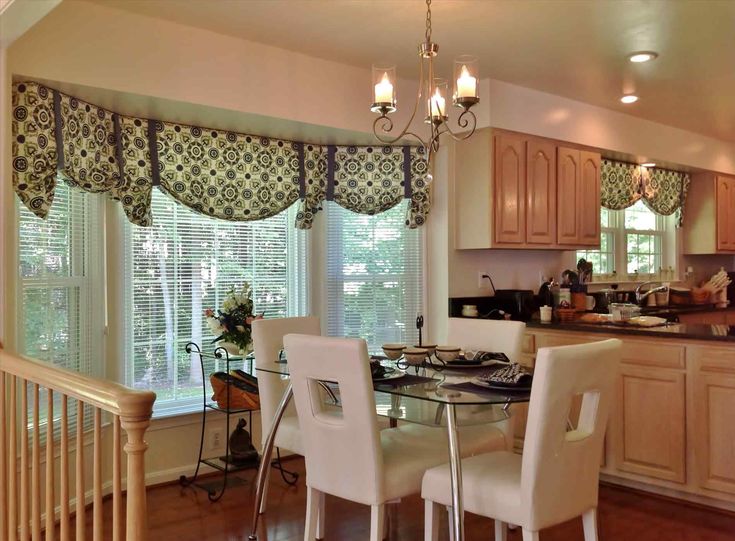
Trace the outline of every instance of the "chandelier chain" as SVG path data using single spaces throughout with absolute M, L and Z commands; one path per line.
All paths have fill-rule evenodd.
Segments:
M 426 26 L 425 39 L 426 43 L 430 43 L 431 41 L 432 26 L 431 15 L 431 0 L 426 0 L 427 11 L 426 18 Z

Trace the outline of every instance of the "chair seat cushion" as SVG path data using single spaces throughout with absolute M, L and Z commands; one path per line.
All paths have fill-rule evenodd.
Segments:
M 385 471 L 385 499 L 390 500 L 418 493 L 421 489 L 422 478 L 426 470 L 449 461 L 447 429 L 439 427 L 429 427 L 416 424 L 406 424 L 399 427 L 380 431 Z M 460 428 L 459 443 L 462 456 L 469 456 L 479 453 L 505 448 L 505 439 L 502 432 L 493 426 L 483 425 Z
M 463 506 L 465 511 L 515 524 L 523 524 L 521 513 L 521 494 L 520 490 L 522 456 L 511 452 L 499 451 L 462 459 Z M 427 470 L 423 479 L 422 498 L 451 507 L 451 480 L 449 463 Z

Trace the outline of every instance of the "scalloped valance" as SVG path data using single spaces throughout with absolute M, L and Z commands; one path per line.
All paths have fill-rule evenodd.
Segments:
M 639 165 L 609 160 L 602 160 L 601 167 L 601 202 L 602 206 L 611 210 L 618 210 L 628 208 L 641 199 L 649 209 L 661 215 L 667 215 L 677 214 L 677 223 L 680 227 L 683 220 L 684 207 L 691 179 L 688 173 L 673 171 L 657 168 L 647 168 Z
M 150 226 L 155 218 L 151 213 L 151 193 L 154 185 L 182 204 L 202 214 L 229 221 L 248 221 L 268 218 L 297 203 L 296 228 L 309 229 L 324 200 L 331 200 L 345 208 L 362 214 L 376 214 L 392 208 L 403 199 L 408 199 L 406 225 L 413 229 L 424 224 L 431 206 L 427 180 L 428 168 L 423 148 L 408 146 L 323 146 L 121 115 L 33 82 L 14 84 L 12 99 L 13 112 L 12 125 L 13 186 L 21 201 L 37 216 L 45 219 L 52 204 L 57 178 L 83 191 L 107 194 L 120 202 L 128 219 L 136 225 Z

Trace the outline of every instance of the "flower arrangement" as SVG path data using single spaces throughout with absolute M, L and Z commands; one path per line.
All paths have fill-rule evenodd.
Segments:
M 264 313 L 256 316 L 253 312 L 252 290 L 247 282 L 242 285 L 240 292 L 236 292 L 234 286 L 230 291 L 224 301 L 220 310 L 215 311 L 211 309 L 205 310 L 206 321 L 211 331 L 216 337 L 212 342 L 222 341 L 222 346 L 226 347 L 228 343 L 233 344 L 238 348 L 240 354 L 245 355 L 252 350 L 251 326 L 253 321 L 264 317 Z

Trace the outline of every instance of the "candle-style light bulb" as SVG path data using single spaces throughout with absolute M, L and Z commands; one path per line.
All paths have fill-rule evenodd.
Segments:
M 477 79 L 471 75 L 466 65 L 462 65 L 460 72 L 460 76 L 457 80 L 457 98 L 474 98 L 477 94 Z
M 379 83 L 375 85 L 375 103 L 386 103 L 393 104 L 393 86 L 388 76 L 387 72 L 384 73 Z
M 438 87 L 436 86 L 434 95 L 432 96 L 430 100 L 431 116 L 434 118 L 439 118 L 444 116 L 445 106 L 445 100 L 443 96 L 442 96 Z

